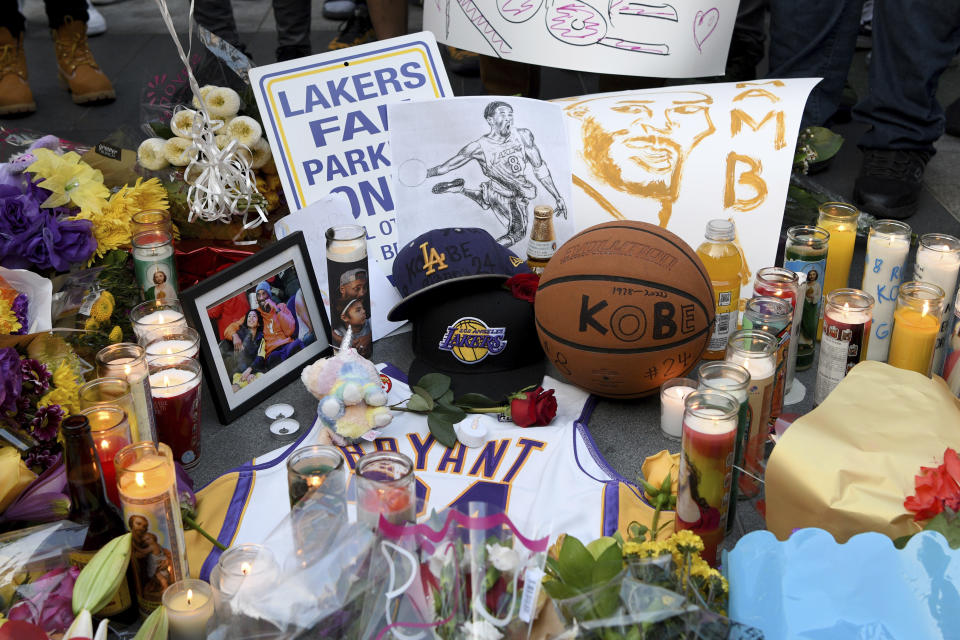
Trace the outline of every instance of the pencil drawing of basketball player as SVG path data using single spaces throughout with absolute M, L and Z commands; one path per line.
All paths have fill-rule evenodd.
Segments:
M 684 161 L 701 140 L 716 132 L 708 110 L 713 101 L 712 96 L 696 91 L 662 91 L 602 96 L 576 102 L 565 107 L 566 113 L 580 120 L 583 158 L 592 175 L 586 180 L 574 174 L 573 181 L 614 218 L 626 218 L 601 192 L 605 186 L 630 195 L 657 200 L 659 204 L 658 219 L 660 226 L 666 228 L 681 187 Z
M 426 178 L 439 176 L 462 167 L 474 160 L 488 179 L 475 189 L 466 187 L 462 178 L 436 183 L 431 189 L 434 194 L 459 193 L 471 199 L 484 209 L 490 209 L 505 226 L 507 231 L 496 240 L 505 246 L 511 246 L 525 239 L 528 226 L 528 204 L 536 195 L 537 189 L 527 176 L 528 168 L 555 200 L 557 216 L 567 217 L 566 205 L 553 181 L 550 171 L 539 150 L 529 129 L 514 127 L 513 108 L 505 102 L 493 101 L 486 105 L 483 115 L 490 127 L 490 132 L 466 145 L 455 155 L 446 161 L 427 170 Z

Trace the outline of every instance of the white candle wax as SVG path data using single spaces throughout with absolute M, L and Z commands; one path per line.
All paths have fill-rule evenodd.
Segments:
M 866 359 L 885 362 L 889 353 L 890 339 L 899 286 L 903 278 L 903 269 L 909 250 L 909 237 L 905 235 L 871 232 L 868 240 L 867 251 L 861 288 L 874 297 L 872 334 L 868 344 Z
M 206 628 L 208 621 L 214 616 L 214 607 L 213 600 L 208 594 L 195 591 L 191 589 L 177 594 L 164 603 L 169 626 L 169 632 L 171 640 L 204 640 L 207 636 Z
M 722 418 L 723 414 L 721 411 L 712 409 L 702 409 L 699 415 L 687 415 L 682 423 L 691 430 L 710 435 L 721 435 L 736 430 L 737 426 L 737 415 L 735 414 L 729 418 Z M 709 416 L 716 415 L 716 419 Z M 710 414 L 705 416 L 701 414 Z
M 683 418 L 685 407 L 685 397 L 694 391 L 693 387 L 678 385 L 661 390 L 661 430 L 668 436 L 679 439 L 682 435 Z
M 156 427 L 152 407 L 149 400 L 150 394 L 147 375 L 138 368 L 131 366 L 136 360 L 130 357 L 111 360 L 110 365 L 123 365 L 123 374 L 130 387 L 133 404 L 134 416 L 128 416 L 135 441 L 148 440 L 157 443 Z
M 744 367 L 751 375 L 752 381 L 763 381 L 774 376 L 776 369 L 776 358 L 774 354 L 763 357 L 746 357 L 739 354 L 731 354 L 725 360 Z
M 952 304 L 957 287 L 958 275 L 960 271 L 960 252 L 954 251 L 952 247 L 945 245 L 921 246 L 917 252 L 914 270 L 914 280 L 934 284 L 941 287 L 945 293 L 944 308 L 931 369 L 931 373 L 938 374 L 942 371 L 945 354 L 945 344 L 949 321 L 953 317 Z
M 191 358 L 197 354 L 198 348 L 197 344 L 190 340 L 174 339 L 163 339 L 149 343 L 146 347 L 146 353 L 148 357 L 148 361 L 152 361 L 156 358 L 151 358 L 148 356 L 180 355 Z
M 177 311 L 168 309 L 160 309 L 144 316 L 133 323 L 134 332 L 139 340 L 151 327 L 165 325 L 173 327 L 187 329 L 187 324 L 183 314 Z
M 701 380 L 700 389 L 711 389 L 724 391 L 734 396 L 740 405 L 747 401 L 748 397 L 747 389 L 742 387 L 742 383 L 732 378 L 721 377 L 719 378 L 712 378 L 708 380 Z
M 156 398 L 171 398 L 182 394 L 200 384 L 200 377 L 191 371 L 174 368 L 153 372 L 149 377 L 151 395 Z

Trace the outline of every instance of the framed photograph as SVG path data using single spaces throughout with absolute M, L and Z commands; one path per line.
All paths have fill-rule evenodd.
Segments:
M 203 369 L 221 423 L 227 424 L 278 389 L 298 377 L 303 367 L 321 356 L 331 356 L 331 328 L 325 312 L 303 234 L 296 232 L 182 292 L 180 298 L 184 310 L 199 333 Z

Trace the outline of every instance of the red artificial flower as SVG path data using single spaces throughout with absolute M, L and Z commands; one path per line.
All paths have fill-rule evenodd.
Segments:
M 534 302 L 537 289 L 540 279 L 538 275 L 530 273 L 520 273 L 509 278 L 505 283 L 505 287 L 510 289 L 511 293 L 515 298 L 533 303 Z
M 539 386 L 534 390 L 525 392 L 511 400 L 510 411 L 513 422 L 520 427 L 548 425 L 556 415 L 557 409 L 557 402 L 554 396 L 554 390 L 545 390 Z
M 944 463 L 935 468 L 921 467 L 921 475 L 915 476 L 915 494 L 906 498 L 904 502 L 904 507 L 915 514 L 915 521 L 927 520 L 942 512 L 945 507 L 955 511 L 960 510 L 960 458 L 955 450 L 947 448 L 944 455 Z

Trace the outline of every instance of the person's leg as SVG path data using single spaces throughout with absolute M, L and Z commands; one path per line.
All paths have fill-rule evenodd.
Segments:
M 335 50 L 367 43 L 376 38 L 370 15 L 366 3 L 358 2 L 352 16 L 342 25 L 338 34 L 328 45 L 328 49 Z
M 88 17 L 86 0 L 44 0 L 45 8 L 50 29 L 57 29 L 65 24 L 68 17 L 74 21 L 86 23 Z
M 378 40 L 382 40 L 405 35 L 407 30 L 408 3 L 404 0 L 367 0 L 367 5 L 371 21 Z
M 288 60 L 309 55 L 312 53 L 310 33 L 311 23 L 311 0 L 273 0 L 273 8 L 277 30 L 278 42 L 276 53 L 277 61 Z
M 45 0 L 45 6 L 55 46 L 59 75 L 67 84 L 73 101 L 78 104 L 112 101 L 115 97 L 115 91 L 110 81 L 101 70 L 87 44 L 86 23 L 88 18 L 86 0 Z
M 240 39 L 231 5 L 230 0 L 194 0 L 194 19 L 196 23 L 228 42 L 239 50 L 244 51 L 244 46 Z
M 770 37 L 768 78 L 820 77 L 824 79 L 811 91 L 804 111 L 801 126 L 822 126 L 837 110 L 854 53 L 860 18 L 862 0 L 811 0 L 799 4 L 794 0 L 770 0 Z
M 533 98 L 539 97 L 540 85 L 540 66 L 480 54 L 479 68 L 482 85 L 487 93 L 493 95 L 520 95 Z
M 23 46 L 24 18 L 19 11 L 16 0 L 0 0 L 0 116 L 31 113 L 37 108 L 28 83 L 27 68 Z
M 767 9 L 767 0 L 741 0 L 732 36 L 726 67 L 725 80 L 730 81 L 752 80 L 756 78 L 756 67 L 764 57 L 766 36 L 765 20 Z

